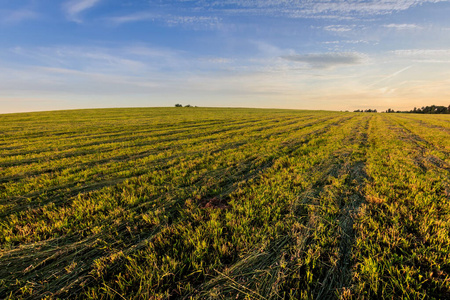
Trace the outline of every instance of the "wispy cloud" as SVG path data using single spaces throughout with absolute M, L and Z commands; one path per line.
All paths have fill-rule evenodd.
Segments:
M 383 27 L 398 30 L 410 30 L 423 29 L 423 27 L 416 24 L 386 24 L 388 25 L 383 25 Z
M 170 72 L 182 68 L 191 69 L 196 66 L 184 66 L 192 61 L 181 57 L 182 53 L 178 51 L 162 47 L 150 47 L 144 44 L 120 46 L 112 48 L 85 46 L 62 46 L 40 47 L 14 47 L 9 49 L 9 59 L 13 61 L 26 61 L 28 65 L 39 66 L 47 68 L 63 69 L 86 72 L 87 73 L 92 72 L 98 74 L 120 74 L 124 76 L 132 76 L 139 77 L 148 75 L 150 73 L 158 75 L 164 72 Z
M 139 12 L 141 13 L 137 13 L 120 16 L 114 17 L 109 18 L 108 20 L 113 23 L 118 25 L 127 23 L 145 21 L 154 20 L 159 17 L 156 14 L 148 12 Z
M 75 22 L 81 22 L 79 15 L 83 12 L 93 7 L 101 1 L 102 0 L 71 0 L 63 4 L 63 8 L 66 14 L 68 19 Z
M 366 18 L 372 16 L 388 15 L 397 12 L 406 10 L 427 3 L 435 3 L 449 0 L 356 0 L 352 1 L 336 0 L 303 1 L 297 0 L 267 0 L 263 1 L 247 0 L 214 0 L 210 1 L 198 0 L 166 0 L 154 5 L 158 8 L 158 13 L 151 11 L 137 11 L 133 13 L 108 18 L 109 21 L 117 25 L 133 22 L 148 21 L 160 21 L 172 26 L 179 25 L 199 24 L 211 26 L 228 17 L 241 16 L 272 16 L 270 17 L 337 19 L 337 20 Z M 94 5 L 99 0 L 70 0 L 69 16 L 76 20 L 78 14 Z M 325 26 L 326 31 L 345 32 L 355 29 L 353 25 L 338 25 Z M 388 24 L 386 27 L 400 29 L 412 29 L 411 24 Z M 178 15 L 163 13 L 176 8 Z
M 426 3 L 434 3 L 446 1 L 447 0 L 380 0 L 358 1 L 330 1 L 325 0 L 321 1 L 308 2 L 299 4 L 300 8 L 307 14 L 329 14 L 333 13 L 344 14 L 354 14 L 373 15 L 390 14 L 394 12 L 403 11 L 416 6 Z
M 220 21 L 220 19 L 216 17 L 202 16 L 171 16 L 173 17 L 166 18 L 166 22 L 169 26 L 180 25 L 204 25 L 210 27 L 216 26 Z
M 370 42 L 366 40 L 335 40 L 333 41 L 326 41 L 321 43 L 329 45 L 332 44 L 369 44 Z
M 322 18 L 327 16 L 332 18 L 348 16 L 352 17 L 359 15 L 372 16 L 377 15 L 390 14 L 394 12 L 403 11 L 413 7 L 428 3 L 435 3 L 447 1 L 448 0 L 373 0 L 363 1 L 359 0 L 355 1 L 331 0 L 305 1 L 279 0 L 252 1 L 246 0 L 219 0 L 212 1 L 194 0 L 189 2 L 194 5 L 196 10 L 223 11 L 232 14 L 282 15 L 294 18 L 314 17 L 318 17 Z M 171 4 L 182 4 L 186 2 L 185 0 L 173 0 L 167 2 Z
M 353 30 L 355 26 L 353 24 L 352 26 L 348 25 L 329 25 L 324 27 L 324 30 L 334 32 L 347 32 Z
M 297 54 L 282 56 L 283 59 L 294 62 L 304 63 L 308 64 L 311 68 L 316 69 L 329 69 L 340 66 L 346 66 L 357 65 L 362 63 L 364 58 L 362 54 L 350 52 L 338 52 L 336 53 L 331 53 L 309 54 Z
M 148 21 L 155 22 L 160 22 L 168 26 L 175 26 L 182 25 L 180 26 L 201 27 L 215 27 L 220 23 L 221 19 L 217 17 L 213 16 L 203 16 L 181 15 L 165 15 L 157 14 L 150 12 L 140 12 L 131 14 L 113 17 L 108 18 L 107 20 L 115 25 L 120 25 L 128 23 Z
M 450 57 L 450 49 L 404 49 L 402 50 L 396 50 L 392 51 L 394 54 L 399 56 L 418 57 L 443 56 Z
M 81 71 L 90 71 L 94 70 L 98 73 L 109 73 L 116 72 L 128 74 L 134 74 L 139 73 L 147 68 L 146 64 L 140 60 L 135 58 L 131 55 L 127 55 L 123 54 L 124 48 L 117 51 L 95 47 L 79 47 L 58 46 L 54 47 L 40 47 L 26 48 L 16 47 L 9 50 L 17 58 L 28 61 L 30 64 L 35 65 L 52 68 L 64 68 Z
M 380 79 L 376 81 L 370 85 L 368 86 L 371 87 L 372 87 L 378 84 L 386 81 L 397 76 L 402 73 L 406 71 L 412 67 L 414 66 L 412 65 L 410 65 L 395 72 L 384 76 Z

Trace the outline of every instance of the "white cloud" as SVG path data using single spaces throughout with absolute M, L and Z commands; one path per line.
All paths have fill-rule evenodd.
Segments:
M 83 12 L 93 7 L 101 1 L 102 0 L 71 0 L 63 4 L 63 8 L 69 20 L 76 22 L 81 22 L 79 15 Z
M 168 16 L 170 17 L 165 17 L 165 21 L 167 25 L 171 26 L 178 25 L 205 25 L 209 27 L 212 27 L 216 25 L 220 22 L 220 19 L 216 17 L 200 16 Z
M 197 10 L 222 11 L 232 14 L 282 15 L 295 18 L 312 17 L 326 17 L 339 18 L 360 15 L 375 15 L 390 14 L 394 12 L 403 11 L 413 7 L 428 3 L 445 2 L 449 0 L 355 0 L 351 1 L 345 0 L 323 0 L 311 1 L 289 0 L 267 0 L 263 1 L 253 0 L 219 0 L 211 1 L 197 0 L 189 2 L 195 5 Z M 174 0 L 170 2 L 174 4 L 185 2 L 185 0 Z
M 153 20 L 159 17 L 158 16 L 152 13 L 146 12 L 139 12 L 141 13 L 137 13 L 126 15 L 109 18 L 108 20 L 118 25 L 132 22 L 136 22 L 152 20 Z
M 359 14 L 370 15 L 389 14 L 393 12 L 406 10 L 412 7 L 420 5 L 424 3 L 436 3 L 448 0 L 382 0 L 360 1 L 331 1 L 323 0 L 321 1 L 307 2 L 302 8 L 306 14 L 312 14 L 334 13 L 347 14 Z
M 386 24 L 388 25 L 383 25 L 383 27 L 398 30 L 410 30 L 419 29 L 423 29 L 423 27 L 415 24 Z
M 43 67 L 56 68 L 63 68 L 81 71 L 93 71 L 97 73 L 101 73 L 110 74 L 116 72 L 120 74 L 138 74 L 143 72 L 149 68 L 145 59 L 140 58 L 139 55 L 128 52 L 127 48 L 113 49 L 109 49 L 98 47 L 78 47 L 57 46 L 53 47 L 38 47 L 26 48 L 16 47 L 9 50 L 16 56 L 16 60 L 25 60 L 30 62 L 34 65 L 38 65 Z M 163 61 L 161 56 L 153 61 Z
M 345 40 L 341 41 L 341 42 L 349 44 L 369 44 L 369 41 L 365 40 Z
M 362 54 L 351 52 L 338 52 L 334 53 L 307 54 L 297 54 L 282 56 L 283 59 L 294 62 L 304 63 L 308 64 L 311 68 L 316 69 L 330 69 L 339 66 L 348 66 L 362 64 L 364 60 L 364 56 Z
M 217 25 L 222 19 L 231 16 L 265 16 L 295 18 L 312 18 L 346 20 L 366 18 L 372 16 L 386 15 L 405 10 L 427 3 L 443 2 L 448 0 L 333 0 L 304 1 L 300 0 L 216 0 L 209 1 L 201 0 L 165 0 L 160 3 L 161 12 L 168 8 L 175 8 L 179 15 L 163 14 L 157 15 L 152 11 L 141 11 L 125 15 L 107 18 L 109 21 L 117 25 L 131 22 L 148 21 L 159 21 L 164 22 L 168 25 L 174 25 L 199 24 L 211 26 Z M 331 25 L 325 27 L 325 30 L 337 32 L 351 31 L 355 26 Z M 98 2 L 94 0 L 78 0 L 79 5 L 75 6 L 73 10 L 75 16 L 91 2 Z M 388 27 L 393 28 L 397 25 L 396 29 L 411 29 L 411 24 L 387 24 Z
M 149 12 L 142 12 L 120 16 L 113 17 L 106 19 L 116 25 L 120 25 L 128 23 L 147 21 L 157 22 L 161 22 L 168 26 L 175 26 L 182 25 L 180 26 L 200 27 L 204 28 L 205 27 L 211 28 L 217 26 L 221 21 L 221 19 L 217 17 L 203 16 L 176 15 L 160 15 Z
M 323 28 L 327 31 L 336 32 L 348 32 L 354 29 L 355 26 L 345 25 L 328 25 L 330 26 L 326 26 Z
M 428 57 L 432 56 L 434 57 L 439 56 L 443 56 L 450 57 L 450 49 L 406 49 L 402 50 L 398 50 L 392 51 L 394 54 L 403 57 L 407 56 L 408 57 Z
M 135 45 L 119 46 L 108 48 L 104 47 L 80 46 L 24 47 L 12 47 L 4 55 L 0 55 L 0 62 L 11 61 L 7 64 L 12 68 L 20 68 L 24 65 L 33 66 L 39 66 L 44 68 L 72 70 L 75 72 L 79 72 L 111 75 L 112 74 L 137 78 L 142 78 L 147 77 L 156 78 L 161 77 L 165 74 L 170 74 L 188 72 L 194 72 L 200 70 L 218 69 L 220 64 L 209 62 L 205 62 L 199 65 L 199 60 L 185 52 L 163 47 L 151 47 L 144 44 L 133 44 Z

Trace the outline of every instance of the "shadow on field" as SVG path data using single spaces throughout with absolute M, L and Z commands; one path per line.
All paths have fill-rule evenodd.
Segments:
M 256 248 L 248 254 L 229 266 L 223 271 L 216 270 L 216 276 L 200 286 L 195 293 L 190 295 L 196 299 L 214 298 L 253 299 L 282 299 L 293 298 L 336 299 L 348 293 L 352 279 L 352 268 L 355 263 L 352 259 L 352 251 L 355 240 L 354 222 L 361 206 L 365 201 L 365 185 L 369 178 L 365 170 L 366 150 L 368 142 L 368 128 L 371 117 L 367 117 L 359 123 L 355 124 L 351 134 L 342 141 L 343 147 L 337 150 L 321 164 L 313 168 L 310 172 L 320 174 L 310 187 L 302 191 L 291 206 L 284 222 L 291 226 Z M 334 125 L 330 123 L 325 130 Z

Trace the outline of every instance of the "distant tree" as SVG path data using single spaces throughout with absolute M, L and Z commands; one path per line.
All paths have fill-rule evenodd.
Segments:
M 433 105 L 431 106 L 427 106 L 422 108 L 422 113 L 429 114 L 444 114 L 448 113 L 448 108 L 444 106 L 439 106 Z
M 447 113 L 447 107 L 443 106 L 438 106 L 436 109 L 436 113 L 440 114 L 444 114 Z
M 175 107 L 183 107 L 182 104 L 175 104 Z
M 450 107 L 442 106 L 430 105 L 432 106 L 427 106 L 419 108 L 415 107 L 414 108 L 414 109 L 407 111 L 397 111 L 397 113 L 409 113 L 428 114 L 449 114 L 450 112 Z M 389 108 L 387 112 L 395 112 L 390 109 Z
M 367 110 L 363 110 L 359 111 L 358 109 L 358 112 L 363 112 L 370 113 L 377 112 L 377 110 L 375 109 L 365 109 Z
M 186 105 L 184 106 L 186 107 L 193 107 L 189 104 L 188 104 Z

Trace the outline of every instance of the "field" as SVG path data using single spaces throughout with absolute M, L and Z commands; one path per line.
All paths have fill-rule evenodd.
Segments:
M 137 108 L 128 109 L 81 110 L 0 115 L 0 299 L 53 299 L 62 298 L 97 299 L 395 299 L 450 299 L 450 115 L 381 114 L 283 110 L 190 108 Z

